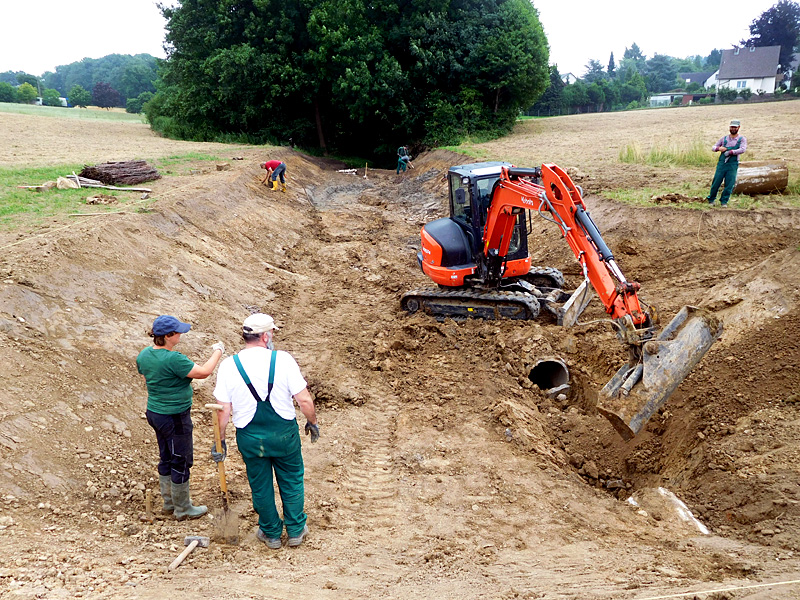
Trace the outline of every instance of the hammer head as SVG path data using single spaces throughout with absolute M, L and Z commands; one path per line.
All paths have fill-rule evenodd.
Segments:
M 190 545 L 194 541 L 198 541 L 198 547 L 201 547 L 205 548 L 209 546 L 210 541 L 210 537 L 196 536 L 187 536 L 184 540 L 184 545 L 186 546 Z

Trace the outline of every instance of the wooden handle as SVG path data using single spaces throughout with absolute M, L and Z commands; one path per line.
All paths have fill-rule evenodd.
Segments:
M 212 417 L 214 429 L 214 433 L 216 452 L 221 453 L 223 452 L 221 441 L 221 435 L 219 421 L 219 413 L 215 413 Z M 220 479 L 221 489 L 227 500 L 227 488 L 225 470 L 224 461 L 217 462 Z
M 175 560 L 168 566 L 168 572 L 178 567 L 189 554 L 196 548 L 199 543 L 199 540 L 193 540 Z
M 207 403 L 209 404 L 205 404 L 205 408 L 216 410 L 220 410 L 224 409 L 224 406 L 220 404 L 216 403 Z

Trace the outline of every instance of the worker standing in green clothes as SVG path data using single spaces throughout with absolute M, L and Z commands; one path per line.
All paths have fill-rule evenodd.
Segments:
M 289 353 L 272 349 L 273 331 L 277 329 L 271 316 L 257 312 L 243 322 L 242 335 L 247 347 L 221 363 L 213 396 L 225 407 L 219 413 L 223 452 L 219 453 L 212 447 L 212 459 L 217 462 L 224 460 L 227 452 L 225 430 L 231 415 L 236 431 L 237 445 L 245 464 L 252 495 L 253 506 L 258 516 L 257 539 L 272 549 L 281 549 L 281 537 L 285 524 L 288 547 L 299 547 L 309 532 L 304 506 L 304 466 L 294 404 L 295 400 L 306 419 L 305 432 L 311 435 L 312 444 L 320 437 L 313 400 L 297 363 Z M 283 519 L 278 515 L 273 484 L 273 473 L 277 483 L 283 510 Z
M 739 156 L 747 150 L 747 139 L 739 134 L 740 120 L 731 120 L 729 129 L 730 135 L 723 136 L 712 148 L 712 152 L 721 152 L 709 195 L 706 199 L 710 205 L 714 205 L 718 190 L 724 181 L 724 188 L 720 200 L 721 207 L 726 207 L 735 185 L 739 162 Z

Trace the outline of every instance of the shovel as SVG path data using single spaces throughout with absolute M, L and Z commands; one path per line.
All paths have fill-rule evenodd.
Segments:
M 217 463 L 222 494 L 222 502 L 223 506 L 222 511 L 215 511 L 214 520 L 215 538 L 224 541 L 224 543 L 234 545 L 238 544 L 238 520 L 235 514 L 230 511 L 229 504 L 229 497 L 226 479 L 225 467 L 224 460 Z M 220 404 L 213 404 L 206 404 L 205 407 L 212 410 L 212 419 L 214 430 L 214 436 L 216 452 L 222 454 L 223 451 L 221 439 L 221 433 L 219 421 L 219 410 L 225 408 Z

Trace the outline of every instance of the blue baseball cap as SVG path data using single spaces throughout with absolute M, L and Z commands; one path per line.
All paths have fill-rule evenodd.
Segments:
M 161 315 L 156 318 L 153 323 L 152 330 L 153 334 L 158 336 L 167 335 L 174 332 L 185 333 L 189 331 L 191 327 L 190 324 L 182 322 L 173 316 L 167 315 Z

